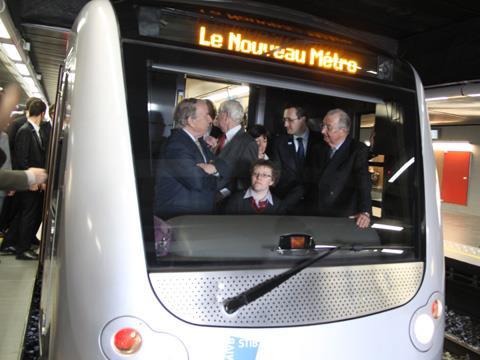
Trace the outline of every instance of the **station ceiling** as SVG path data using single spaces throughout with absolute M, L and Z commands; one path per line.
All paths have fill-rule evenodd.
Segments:
M 309 0 L 261 0 L 267 6 L 279 6 L 306 13 L 344 26 L 379 35 L 394 44 L 397 54 L 414 65 L 427 88 L 445 84 L 480 81 L 480 1 L 475 0 Z M 37 72 L 42 74 L 42 82 L 50 102 L 54 102 L 58 68 L 64 57 L 69 29 L 80 10 L 89 1 L 85 0 L 5 0 L 12 17 L 23 38 L 31 44 L 30 56 Z M 480 124 L 480 114 L 475 106 L 475 112 L 468 112 L 468 121 L 477 120 Z

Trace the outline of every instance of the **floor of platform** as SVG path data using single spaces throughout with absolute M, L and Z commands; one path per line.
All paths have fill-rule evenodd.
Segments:
M 20 358 L 22 345 L 30 307 L 34 283 L 38 265 L 38 261 L 24 261 L 16 260 L 14 256 L 0 256 L 0 359 L 5 360 L 17 360 Z
M 450 212 L 443 210 L 442 213 L 444 241 L 444 251 L 446 256 L 460 261 L 469 263 L 473 265 L 480 266 L 480 216 L 462 214 Z

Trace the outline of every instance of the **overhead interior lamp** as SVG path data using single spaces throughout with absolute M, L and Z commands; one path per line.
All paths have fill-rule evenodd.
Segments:
M 426 102 L 435 101 L 448 100 L 449 98 L 450 97 L 442 96 L 444 97 L 440 97 L 426 98 L 425 100 Z
M 7 39 L 11 39 L 11 37 L 4 24 L 1 18 L 0 20 L 0 38 Z
M 19 54 L 18 50 L 15 45 L 11 44 L 7 44 L 3 43 L 2 45 L 8 57 L 13 61 L 18 62 L 22 61 L 22 59 L 20 53 Z
M 412 157 L 387 181 L 390 183 L 392 183 L 406 170 L 415 162 L 415 158 L 413 157 Z
M 26 65 L 22 63 L 15 63 L 15 65 L 19 73 L 23 76 L 30 76 L 30 73 Z
M 432 101 L 439 101 L 448 99 L 459 98 L 467 96 L 474 96 L 472 97 L 480 96 L 480 82 L 466 82 L 458 84 L 446 86 L 434 87 L 429 88 L 425 89 L 425 96 L 427 102 Z
M 374 223 L 371 227 L 371 228 L 387 230 L 391 231 L 395 231 L 400 232 L 398 231 L 403 231 L 404 227 L 378 223 Z
M 208 99 L 214 102 L 222 101 L 222 100 L 239 98 L 248 95 L 250 90 L 249 86 L 235 86 L 237 87 L 232 87 L 216 92 L 210 94 L 202 97 L 204 99 Z
M 2 56 L 2 61 L 7 69 L 17 81 L 19 81 L 25 93 L 29 96 L 33 93 L 42 93 L 40 97 L 44 98 L 40 83 L 37 81 L 35 71 L 30 61 L 28 53 L 26 53 L 30 48 L 30 44 L 21 38 L 20 34 L 17 32 L 14 24 L 4 0 L 0 0 L 0 51 L 7 56 Z
M 34 81 L 31 77 L 27 76 L 29 77 L 24 77 L 24 81 L 25 83 L 28 87 L 31 92 L 38 92 L 38 89 Z

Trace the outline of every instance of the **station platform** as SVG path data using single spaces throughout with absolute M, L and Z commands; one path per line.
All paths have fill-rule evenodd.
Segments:
M 0 261 L 0 360 L 16 360 L 20 359 L 29 312 L 38 265 L 38 261 L 20 261 L 15 259 L 15 256 L 1 256 Z
M 480 216 L 455 213 L 443 210 L 442 212 L 444 243 L 444 248 L 445 256 L 456 260 L 480 267 Z

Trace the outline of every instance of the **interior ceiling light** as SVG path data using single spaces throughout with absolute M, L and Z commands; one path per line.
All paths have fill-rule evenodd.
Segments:
M 392 177 L 388 180 L 389 183 L 393 183 L 404 171 L 414 163 L 415 159 L 413 156 L 412 158 L 407 161 Z
M 447 97 L 443 96 L 445 97 L 441 97 L 427 98 L 425 100 L 426 102 L 435 101 L 447 100 L 450 98 L 448 97 Z
M 2 44 L 3 48 L 5 51 L 8 57 L 13 61 L 19 62 L 23 60 L 22 59 L 15 45 L 11 44 Z
M 206 96 L 199 97 L 203 99 L 208 99 L 214 102 L 218 102 L 223 100 L 232 99 L 236 99 L 244 96 L 248 96 L 250 90 L 249 86 L 232 86 L 222 90 L 213 92 Z
M 30 73 L 26 65 L 22 63 L 16 63 L 15 65 L 19 73 L 23 76 L 29 76 L 30 74 Z
M 24 81 L 27 86 L 31 92 L 38 92 L 38 89 L 34 81 L 31 77 L 24 77 Z
M 0 38 L 7 39 L 11 39 L 10 35 L 7 30 L 2 20 L 0 18 Z

